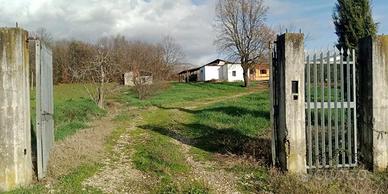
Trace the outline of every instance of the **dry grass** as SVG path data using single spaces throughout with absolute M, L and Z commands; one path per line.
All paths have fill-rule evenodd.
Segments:
M 275 170 L 269 170 L 270 178 L 269 183 L 271 186 L 271 192 L 278 193 L 326 193 L 330 194 L 331 193 L 335 194 L 340 193 L 358 193 L 362 194 L 371 193 L 369 194 L 378 193 L 387 193 L 388 185 L 387 179 L 381 178 L 377 175 L 367 171 L 358 169 L 352 170 L 327 170 L 303 176 L 299 176 L 288 174 L 283 174 Z

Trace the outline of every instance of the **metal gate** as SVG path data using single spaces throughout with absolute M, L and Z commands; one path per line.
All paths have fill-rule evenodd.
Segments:
M 46 176 L 49 156 L 50 151 L 53 146 L 54 142 L 54 121 L 53 116 L 54 112 L 53 97 L 53 82 L 52 51 L 39 40 L 30 40 L 31 48 L 33 49 L 36 72 L 36 122 L 37 156 L 37 169 L 38 179 L 42 179 Z
M 355 64 L 356 58 L 354 50 L 350 52 L 337 51 L 310 55 L 306 57 L 305 71 L 306 81 L 305 85 L 306 103 L 306 141 L 307 169 L 313 169 L 332 168 L 355 167 L 357 164 L 357 141 L 356 86 L 356 69 Z

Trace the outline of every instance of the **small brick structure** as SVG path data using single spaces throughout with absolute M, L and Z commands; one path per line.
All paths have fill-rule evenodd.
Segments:
M 127 86 L 135 86 L 135 81 L 137 81 L 139 83 L 147 85 L 151 85 L 153 82 L 153 77 L 151 73 L 145 72 L 140 72 L 140 75 L 137 75 L 133 72 L 128 72 L 123 75 L 124 79 L 124 85 Z M 136 79 L 138 80 L 135 80 Z

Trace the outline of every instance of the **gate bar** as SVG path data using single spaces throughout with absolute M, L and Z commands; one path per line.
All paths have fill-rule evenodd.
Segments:
M 350 105 L 351 97 L 351 92 L 350 87 L 351 83 L 350 74 L 350 52 L 351 51 L 347 50 L 347 73 L 346 71 L 347 79 L 347 105 L 348 103 L 347 112 L 347 124 L 348 132 L 347 136 L 348 140 L 348 154 L 347 152 L 348 158 L 348 163 L 351 164 L 352 162 L 352 143 L 351 136 L 352 132 L 352 127 L 351 116 L 352 118 Z
M 310 103 L 310 108 L 314 109 L 316 108 L 321 109 L 327 109 L 334 104 L 335 105 L 336 103 L 338 107 L 342 106 L 341 105 L 341 102 L 335 103 L 336 102 L 324 102 L 323 105 L 319 103 L 316 107 L 314 103 Z M 356 104 L 355 102 L 350 102 L 348 107 L 348 105 L 347 103 L 343 105 L 345 109 L 349 107 L 351 108 L 353 108 L 357 105 Z M 309 103 L 305 103 L 306 107 L 308 104 Z
M 331 87 L 331 70 L 330 55 L 330 51 L 328 51 L 327 54 L 327 65 L 328 83 L 328 132 L 329 138 L 328 136 L 329 143 L 328 147 L 329 151 L 329 166 L 332 166 L 332 132 L 331 127 L 332 129 L 331 113 L 332 115 L 331 108 Z
M 345 99 L 344 92 L 344 51 L 345 50 L 341 49 L 340 62 L 340 68 L 341 86 L 341 126 L 341 150 L 342 160 L 341 165 L 345 164 L 345 151 L 346 147 L 345 146 L 346 142 L 345 137 L 345 110 L 344 103 Z
M 322 153 L 322 165 L 326 165 L 326 146 L 325 127 L 325 109 L 323 108 L 319 110 L 321 110 L 321 129 Z M 322 51 L 320 55 L 321 77 L 321 103 L 322 107 L 324 107 L 325 99 L 325 82 L 324 75 L 325 71 L 324 64 L 324 56 Z
M 316 166 L 319 166 L 319 136 L 318 113 L 318 109 L 316 108 L 314 109 L 315 115 L 314 114 L 315 119 L 314 123 L 315 133 L 315 156 L 316 156 L 315 160 Z M 317 80 L 318 75 L 317 61 L 317 56 L 315 52 L 314 55 L 314 94 L 314 106 L 317 107 L 318 95 L 318 85 Z
M 309 170 L 314 169 L 318 169 L 327 168 L 325 169 L 334 168 L 350 168 L 357 167 L 357 163 L 353 163 L 355 164 L 341 164 L 332 166 L 328 165 L 323 166 L 321 165 L 318 166 L 318 168 L 315 166 L 309 167 L 307 166 L 308 171 Z
M 334 55 L 334 73 L 335 97 L 335 105 L 334 103 L 335 109 L 335 144 L 336 164 L 338 167 L 339 163 L 339 137 L 338 139 L 339 132 L 338 119 L 339 115 L 338 106 L 338 72 L 337 74 L 338 68 L 337 53 L 335 50 Z

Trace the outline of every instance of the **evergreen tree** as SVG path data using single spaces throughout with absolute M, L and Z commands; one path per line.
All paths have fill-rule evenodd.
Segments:
M 377 31 L 377 24 L 373 22 L 372 12 L 370 4 L 370 0 L 338 0 L 333 14 L 333 18 L 338 38 L 337 48 L 343 48 L 344 50 L 353 49 L 357 50 L 358 40 L 361 38 L 366 37 L 372 35 L 376 35 Z

